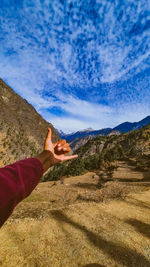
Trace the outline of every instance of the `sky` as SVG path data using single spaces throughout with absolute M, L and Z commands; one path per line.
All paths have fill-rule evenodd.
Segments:
M 96 130 L 108 127 L 114 127 L 119 124 L 126 121 L 134 122 L 142 119 L 150 114 L 150 0 L 111 0 L 25 0 L 0 0 L 0 77 L 16 92 L 24 98 L 48 121 L 53 124 L 56 129 L 61 130 L 67 133 L 85 129 L 91 127 Z

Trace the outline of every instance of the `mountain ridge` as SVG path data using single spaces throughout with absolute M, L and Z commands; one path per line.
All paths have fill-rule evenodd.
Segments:
M 62 138 L 66 137 L 66 140 L 69 141 L 73 140 L 75 135 L 75 137 L 79 137 L 78 134 L 79 133 L 83 133 L 81 134 L 85 136 L 88 135 L 90 133 L 92 135 L 97 135 L 103 133 L 101 134 L 106 134 L 106 135 L 112 132 L 113 131 L 120 131 L 120 133 L 123 133 L 131 131 L 135 129 L 138 129 L 150 123 L 150 116 L 146 116 L 145 118 L 137 122 L 131 122 L 127 121 L 120 124 L 112 128 L 106 127 L 108 128 L 104 128 L 97 130 L 93 130 L 92 128 L 88 128 L 84 130 L 77 131 L 72 133 L 66 134 L 62 131 L 57 130 L 61 137 Z
M 144 126 L 145 126 L 150 123 L 150 116 L 148 116 L 143 119 L 137 122 L 129 122 L 127 121 L 122 123 L 118 125 L 113 128 L 106 128 L 98 130 L 88 131 L 78 131 L 74 133 L 70 134 L 62 134 L 59 132 L 58 131 L 59 136 L 63 139 L 66 139 L 69 143 L 73 151 L 74 151 L 78 148 L 84 144 L 90 139 L 94 138 L 97 136 L 102 135 L 106 136 L 113 135 L 118 135 L 123 133 L 127 133 L 134 130 L 142 128 Z

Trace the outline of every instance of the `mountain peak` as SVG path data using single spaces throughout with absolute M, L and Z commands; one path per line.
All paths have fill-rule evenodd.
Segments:
M 88 131 L 86 132 L 94 131 L 94 129 L 90 127 L 88 128 L 87 128 L 81 131 Z

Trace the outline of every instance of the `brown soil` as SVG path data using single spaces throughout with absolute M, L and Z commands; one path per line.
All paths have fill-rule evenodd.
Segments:
M 30 196 L 18 205 L 13 214 L 1 229 L 0 234 L 0 266 L 11 267 L 29 266 L 58 267 L 99 266 L 112 267 L 133 266 L 145 267 L 150 266 L 150 182 L 137 181 L 137 176 L 135 176 L 135 182 L 131 181 L 128 175 L 129 182 L 107 182 L 101 189 L 98 184 L 98 176 L 92 178 L 94 173 L 87 173 L 81 176 L 64 179 L 64 185 L 59 181 L 55 184 L 54 182 L 40 183 Z M 118 178 L 119 172 L 123 170 L 118 169 Z M 101 199 L 102 192 L 104 196 Z M 142 180 L 140 175 L 139 180 Z M 117 177 L 117 172 L 115 178 Z

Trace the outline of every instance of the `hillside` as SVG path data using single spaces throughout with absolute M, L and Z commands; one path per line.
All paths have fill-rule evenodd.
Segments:
M 87 136 L 86 136 L 82 138 L 76 138 L 69 142 L 69 144 L 73 152 L 75 151 L 80 147 L 86 144 L 88 141 L 89 140 L 93 138 L 93 136 L 89 136 L 91 135 Z
M 53 126 L 53 125 L 44 120 L 41 115 L 37 113 L 33 106 L 29 104 L 26 100 L 21 97 L 16 93 L 0 78 L 0 105 L 1 109 L 0 116 L 0 165 L 2 166 L 6 164 L 12 163 L 12 162 L 23 158 L 32 156 L 42 149 L 43 145 L 47 133 L 47 129 L 49 126 L 52 130 L 52 138 L 53 142 L 59 140 L 59 136 Z
M 137 157 L 141 155 L 148 155 L 150 154 L 149 150 L 150 144 L 150 124 L 138 130 L 135 130 L 131 132 L 119 135 L 115 135 L 104 137 L 105 136 L 100 136 L 88 141 L 84 146 L 76 150 L 76 153 L 79 153 L 80 156 L 84 157 L 88 155 L 92 155 L 96 153 L 101 153 L 105 158 L 108 157 L 108 161 L 109 160 L 122 157 L 135 156 Z M 102 149 L 102 144 L 104 144 L 103 148 Z

